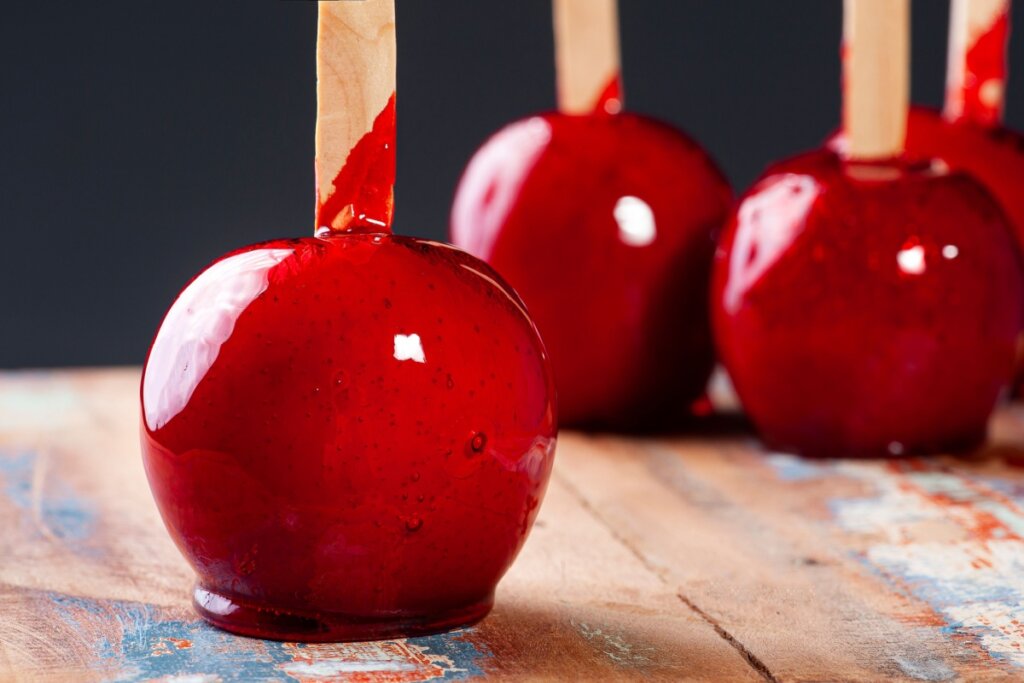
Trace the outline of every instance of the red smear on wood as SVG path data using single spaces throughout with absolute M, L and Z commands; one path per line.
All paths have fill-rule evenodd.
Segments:
M 1006 48 L 1009 30 L 1009 18 L 1004 11 L 968 50 L 965 57 L 965 68 L 964 81 L 962 86 L 963 108 L 959 118 L 986 125 L 998 125 L 1002 119 L 1004 97 L 1002 93 L 1007 76 L 1006 59 Z M 983 97 L 983 90 L 988 82 L 998 83 L 998 97 Z
M 909 616 L 903 616 L 898 619 L 903 623 L 916 626 L 945 628 L 949 624 L 943 616 L 932 610 L 928 610 L 921 613 Z M 895 577 L 888 575 L 886 576 L 894 583 L 898 583 L 905 591 L 909 592 L 906 582 L 902 581 Z
M 624 105 L 621 72 L 617 72 L 605 87 L 599 96 L 594 107 L 594 113 L 599 114 L 617 114 L 621 112 Z
M 1024 512 L 1013 500 L 1001 493 L 981 484 L 962 474 L 943 468 L 939 471 L 957 478 L 964 489 L 971 492 L 975 496 L 967 498 L 959 496 L 954 497 L 947 493 L 930 491 L 909 479 L 903 478 L 908 473 L 933 471 L 935 467 L 922 459 L 917 458 L 904 461 L 896 461 L 889 464 L 889 471 L 901 477 L 897 486 L 903 491 L 920 496 L 932 504 L 947 509 L 958 509 L 960 513 L 953 517 L 967 532 L 973 541 L 984 544 L 992 540 L 1024 540 L 1008 525 L 996 515 L 977 506 L 977 499 L 995 502 L 1018 516 L 1024 516 Z
M 395 97 L 393 93 L 386 106 L 375 119 L 372 129 L 351 150 L 342 168 L 332 182 L 326 200 L 322 199 L 322 181 L 317 168 L 317 191 L 316 228 L 328 227 L 334 232 L 390 232 L 393 212 L 393 189 L 396 171 L 395 152 L 396 128 Z

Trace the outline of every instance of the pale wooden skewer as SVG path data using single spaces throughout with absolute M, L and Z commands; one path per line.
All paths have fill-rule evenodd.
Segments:
M 1001 123 L 1003 115 L 1005 88 L 1005 40 L 997 47 L 1004 52 L 994 73 L 972 72 L 968 64 L 968 56 L 980 39 L 984 37 L 1002 21 L 1008 21 L 1011 0 L 952 0 L 951 7 L 946 96 L 943 114 L 946 119 L 953 121 L 968 118 L 979 123 L 994 125 Z M 975 84 L 975 79 L 982 79 L 983 83 Z M 968 97 L 977 99 L 968 103 Z
M 395 0 L 336 1 L 320 1 L 317 49 L 317 92 L 318 102 L 316 128 L 317 229 L 327 227 L 342 230 L 355 221 L 366 220 L 372 223 L 383 223 L 382 228 L 387 230 L 391 221 L 390 200 L 379 216 L 362 216 L 359 206 L 361 191 L 379 192 L 381 188 L 335 187 L 334 182 L 344 167 L 351 151 L 372 131 L 376 120 L 393 102 L 396 84 Z M 336 193 L 343 193 L 345 203 L 340 211 L 331 211 L 331 215 L 321 215 L 321 210 Z M 373 154 L 390 155 L 393 166 L 394 143 L 393 132 L 390 146 L 372 150 Z
M 562 113 L 578 115 L 593 113 L 597 107 L 603 107 L 607 113 L 617 113 L 622 109 L 621 92 L 617 87 L 621 72 L 617 0 L 553 0 L 556 51 L 556 65 L 558 100 L 558 108 Z M 614 89 L 615 95 L 605 101 L 605 97 L 610 87 Z
M 855 160 L 878 160 L 898 157 L 904 152 L 909 98 L 909 0 L 844 0 L 844 87 L 843 110 L 844 127 L 848 141 L 848 158 Z

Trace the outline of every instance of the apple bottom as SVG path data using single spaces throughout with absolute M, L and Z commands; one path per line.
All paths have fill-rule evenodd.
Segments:
M 816 445 L 808 445 L 804 435 L 792 438 L 785 435 L 775 434 L 765 430 L 760 430 L 761 439 L 768 450 L 781 453 L 796 453 L 803 457 L 813 459 L 891 459 L 895 457 L 915 457 L 946 453 L 961 454 L 975 452 L 985 444 L 988 436 L 987 422 L 981 426 L 965 429 L 958 433 L 943 436 L 935 439 L 910 443 L 895 442 L 883 443 L 877 442 L 860 444 L 843 448 L 838 441 L 821 441 Z
M 216 627 L 239 635 L 279 641 L 323 642 L 351 642 L 379 640 L 400 637 L 427 636 L 474 624 L 482 619 L 492 610 L 495 593 L 490 593 L 483 599 L 466 605 L 422 615 L 397 612 L 389 617 L 378 618 L 337 613 L 311 612 L 277 609 L 271 606 L 257 604 L 204 586 L 198 581 L 193 592 L 192 602 L 195 610 L 202 618 Z
M 772 450 L 814 458 L 881 458 L 974 451 L 986 441 L 989 416 L 1000 392 L 994 377 L 1010 377 L 1010 344 L 994 346 L 982 352 L 961 350 L 949 344 L 928 357 L 927 349 L 887 345 L 875 335 L 866 334 L 859 339 L 873 363 L 852 364 L 839 356 L 854 353 L 835 336 L 803 348 L 815 349 L 799 354 L 784 354 L 771 335 L 749 333 L 745 339 L 758 338 L 762 351 L 732 347 L 729 358 L 739 370 L 738 392 L 765 445 Z M 947 329 L 936 329 L 935 336 L 954 334 Z M 750 362 L 736 360 L 740 353 Z M 996 363 L 985 363 L 990 359 L 1002 359 Z

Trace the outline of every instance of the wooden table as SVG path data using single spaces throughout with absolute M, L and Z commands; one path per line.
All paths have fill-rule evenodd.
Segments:
M 547 499 L 528 545 L 500 588 L 495 612 L 478 626 L 440 636 L 373 643 L 311 646 L 238 638 L 205 626 L 187 603 L 192 575 L 162 527 L 144 479 L 137 443 L 137 370 L 0 373 L 0 681 L 162 681 L 182 683 L 255 680 L 388 682 L 444 679 L 818 681 L 1024 680 L 1024 469 L 1024 406 L 1004 408 L 993 422 L 994 445 L 968 459 L 938 458 L 886 462 L 810 461 L 764 452 L 743 428 L 696 436 L 643 440 L 563 434 Z

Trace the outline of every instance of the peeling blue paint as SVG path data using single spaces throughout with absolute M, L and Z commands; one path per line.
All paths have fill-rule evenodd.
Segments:
M 777 476 L 784 481 L 802 481 L 822 478 L 828 475 L 832 468 L 832 461 L 809 460 L 798 456 L 784 453 L 771 453 L 764 458 L 775 471 Z
M 95 633 L 96 670 L 118 671 L 111 680 L 126 683 L 134 683 L 169 676 L 216 674 L 222 681 L 287 680 L 298 681 L 303 674 L 377 673 L 382 681 L 387 681 L 387 673 L 423 671 L 425 680 L 458 680 L 481 676 L 480 660 L 491 655 L 467 637 L 471 630 L 380 644 L 310 645 L 269 641 L 235 636 L 215 628 L 198 619 L 189 621 L 162 618 L 160 608 L 142 603 L 86 599 L 57 594 L 47 594 L 60 618 L 79 633 Z M 396 657 L 393 652 L 417 652 L 420 647 L 425 655 L 439 658 L 430 663 Z
M 95 508 L 90 502 L 77 495 L 69 485 L 52 474 L 46 480 L 38 502 L 39 520 L 49 533 L 80 550 L 95 532 L 97 518 Z M 42 533 L 34 519 L 32 492 L 34 472 L 38 462 L 38 454 L 28 451 L 11 453 L 0 451 L 0 490 L 7 499 L 23 513 L 23 525 L 34 530 L 37 535 Z
M 869 484 L 873 490 L 868 496 L 833 498 L 828 503 L 835 520 L 848 531 L 878 539 L 857 555 L 868 569 L 884 579 L 890 587 L 929 606 L 937 617 L 934 625 L 945 637 L 969 637 L 994 660 L 1024 668 L 1024 590 L 1018 578 L 1024 574 L 1024 513 L 1024 488 L 1003 486 L 995 487 L 969 470 L 930 459 L 917 459 L 898 463 L 850 463 L 836 468 L 842 475 Z M 941 677 L 945 672 L 927 668 L 915 671 L 918 677 Z
M 482 659 L 489 658 L 493 656 L 488 650 L 479 643 L 472 640 L 467 636 L 477 631 L 472 627 L 457 632 L 408 639 L 410 643 L 426 648 L 430 651 L 449 657 L 458 671 L 452 671 L 450 675 L 446 674 L 444 679 L 455 680 L 484 676 L 484 672 L 479 665 Z

